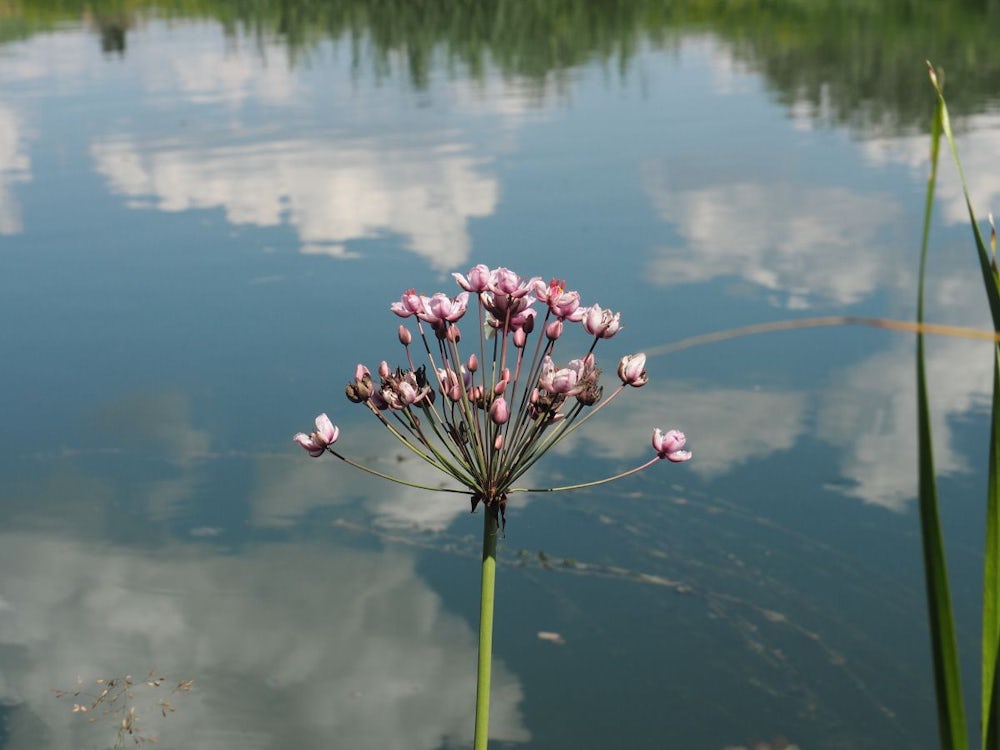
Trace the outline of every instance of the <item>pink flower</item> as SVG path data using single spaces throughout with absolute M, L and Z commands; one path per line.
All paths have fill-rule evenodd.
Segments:
M 528 308 L 510 317 L 509 325 L 510 329 L 515 331 L 522 330 L 527 334 L 531 333 L 533 329 L 534 321 L 537 311 L 532 308 Z
M 584 312 L 580 307 L 580 294 L 575 291 L 566 291 L 564 281 L 553 278 L 546 286 L 540 279 L 534 284 L 536 297 L 541 301 L 546 302 L 551 312 L 559 318 L 577 322 L 582 319 Z
M 549 393 L 570 396 L 576 395 L 583 387 L 578 383 L 587 373 L 587 360 L 573 360 L 565 368 L 555 369 L 551 359 L 547 355 L 543 361 L 539 382 L 539 386 Z
M 652 437 L 652 445 L 661 459 L 665 458 L 673 462 L 684 462 L 691 459 L 692 453 L 683 449 L 686 442 L 686 437 L 683 432 L 676 430 L 670 430 L 664 434 L 659 428 L 655 428 Z
M 613 313 L 609 310 L 603 309 L 596 304 L 588 308 L 582 320 L 584 329 L 589 333 L 599 338 L 611 338 L 621 329 L 620 313 Z
M 402 294 L 400 301 L 390 305 L 390 310 L 397 315 L 404 318 L 424 311 L 424 298 L 416 293 L 414 289 L 410 289 Z
M 316 417 L 315 422 L 317 430 L 309 435 L 298 433 L 292 439 L 309 452 L 311 456 L 318 457 L 324 453 L 329 445 L 335 443 L 339 436 L 339 428 L 332 424 L 327 415 L 323 413 Z
M 458 273 L 452 273 L 453 277 L 461 288 L 468 292 L 482 292 L 489 288 L 491 277 L 491 272 L 487 265 L 482 264 L 478 264 L 469 271 L 468 278 Z
M 494 400 L 489 410 L 490 417 L 494 424 L 500 425 L 505 423 L 509 420 L 510 414 L 510 409 L 504 397 L 500 396 Z
M 488 322 L 491 327 L 501 330 L 516 332 L 523 329 L 526 334 L 531 333 L 537 311 L 532 308 L 533 300 L 522 298 L 511 298 L 506 295 L 488 292 L 482 296 L 483 305 L 492 317 Z
M 624 356 L 620 361 L 618 368 L 618 374 L 624 385 L 630 385 L 634 387 L 640 387 L 644 385 L 648 382 L 648 375 L 645 369 L 646 356 L 643 352 L 637 354 Z
M 492 271 L 488 289 L 500 295 L 506 295 L 516 299 L 523 297 L 528 293 L 539 279 L 535 277 L 524 280 L 512 271 L 503 266 Z
M 454 322 L 460 319 L 466 312 L 469 294 L 468 292 L 462 292 L 453 299 L 442 293 L 436 293 L 430 298 L 424 298 L 425 303 L 424 310 L 418 313 L 418 317 L 436 326 L 445 321 Z

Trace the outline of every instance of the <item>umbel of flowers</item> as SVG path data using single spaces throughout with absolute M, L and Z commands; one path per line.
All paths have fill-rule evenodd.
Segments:
M 600 340 L 614 337 L 622 328 L 620 315 L 595 304 L 584 308 L 578 292 L 567 290 L 561 280 L 523 279 L 509 269 L 476 265 L 467 275 L 452 274 L 462 291 L 453 297 L 440 292 L 428 297 L 409 289 L 389 309 L 411 325 L 399 324 L 398 339 L 403 349 L 402 365 L 394 367 L 382 360 L 375 375 L 361 363 L 345 389 L 348 400 L 365 406 L 410 452 L 454 479 L 461 488 L 432 487 L 380 472 L 346 457 L 333 447 L 340 433 L 325 413 L 318 416 L 314 433 L 297 433 L 293 439 L 314 457 L 328 453 L 364 471 L 407 486 L 469 495 L 473 512 L 481 502 L 485 506 L 479 660 L 475 749 L 486 748 L 496 540 L 499 524 L 505 522 L 506 503 L 509 493 L 563 491 L 602 484 L 636 473 L 661 460 L 684 462 L 691 458 L 682 432 L 655 428 L 652 433 L 653 457 L 628 471 L 610 477 L 564 487 L 520 488 L 514 484 L 547 452 L 626 390 L 647 384 L 644 353 L 623 356 L 617 366 L 618 384 L 606 398 L 594 352 Z M 555 351 L 568 326 L 579 325 L 590 339 L 589 347 L 570 360 L 558 358 Z M 474 324 L 462 323 L 473 343 L 465 346 L 459 324 L 468 313 L 472 301 Z

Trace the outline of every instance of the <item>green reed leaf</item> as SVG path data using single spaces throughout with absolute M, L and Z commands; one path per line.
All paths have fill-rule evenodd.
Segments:
M 932 430 L 928 400 L 923 333 L 917 333 L 917 393 L 919 484 L 919 506 L 928 610 L 941 746 L 944 750 L 956 750 L 969 748 L 964 711 L 953 613 L 949 588 L 943 538 L 938 510 L 936 479 L 933 460 Z M 932 68 L 931 77 L 938 92 L 938 101 L 931 130 L 931 166 L 926 195 L 918 286 L 917 317 L 918 323 L 924 322 L 924 287 L 928 244 L 941 134 L 946 124 L 946 108 Z
M 1000 711 L 1000 698 L 998 664 L 1000 657 L 1000 554 L 1000 362 L 998 349 L 994 346 L 994 376 L 988 478 L 983 587 L 981 689 L 981 729 L 983 750 L 1000 750 L 1000 728 L 997 724 Z M 971 200 L 951 126 L 943 90 L 935 71 L 930 67 L 931 80 L 937 94 L 941 128 L 949 143 L 961 182 L 995 330 L 1000 330 L 1000 280 L 994 254 L 987 250 Z M 996 241 L 991 234 L 991 246 Z
M 1000 573 L 1000 439 L 1000 355 L 994 347 L 993 395 L 989 459 L 990 463 L 988 485 L 983 589 L 981 690 L 982 750 L 1000 750 L 1000 732 L 997 725 L 1000 712 L 1000 692 L 998 688 L 998 660 L 1000 656 Z

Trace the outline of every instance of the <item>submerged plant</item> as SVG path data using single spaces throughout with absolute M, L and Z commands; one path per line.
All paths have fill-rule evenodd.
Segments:
M 516 487 L 515 483 L 545 454 L 628 388 L 639 388 L 648 382 L 645 353 L 624 356 L 617 365 L 618 384 L 607 398 L 594 352 L 598 343 L 617 334 L 622 327 L 620 314 L 595 305 L 582 307 L 579 292 L 566 290 L 563 280 L 524 279 L 506 268 L 491 269 L 480 263 L 466 275 L 452 274 L 463 291 L 452 297 L 440 292 L 428 297 L 409 289 L 389 309 L 416 329 L 400 323 L 397 337 L 404 350 L 405 365 L 392 368 L 385 360 L 377 367 L 377 384 L 369 368 L 360 363 L 345 390 L 348 400 L 365 406 L 409 451 L 455 480 L 460 488 L 432 487 L 387 474 L 354 461 L 333 448 L 341 433 L 324 412 L 315 419 L 316 431 L 296 434 L 293 439 L 314 458 L 329 453 L 361 470 L 410 487 L 469 495 L 473 512 L 482 503 L 484 514 L 479 654 L 474 748 L 481 750 L 487 742 L 497 532 L 506 521 L 506 503 L 510 493 L 563 491 L 604 484 L 636 473 L 663 459 L 679 463 L 691 459 L 683 432 L 655 428 L 652 433 L 653 457 L 628 471 L 605 478 L 567 486 L 538 488 Z M 554 351 L 569 325 L 579 325 L 590 338 L 589 348 L 576 358 L 557 364 Z M 473 299 L 479 322 L 472 352 L 464 355 L 459 346 L 462 336 L 458 323 L 466 314 Z M 413 348 L 421 348 L 426 361 L 416 364 Z

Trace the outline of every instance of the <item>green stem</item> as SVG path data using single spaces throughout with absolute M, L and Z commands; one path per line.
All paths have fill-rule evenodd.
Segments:
M 498 500 L 493 500 L 490 506 L 484 507 L 484 525 L 482 555 L 481 600 L 475 729 L 474 750 L 487 750 L 488 734 L 490 699 L 494 598 L 496 565 L 496 547 L 498 532 Z

